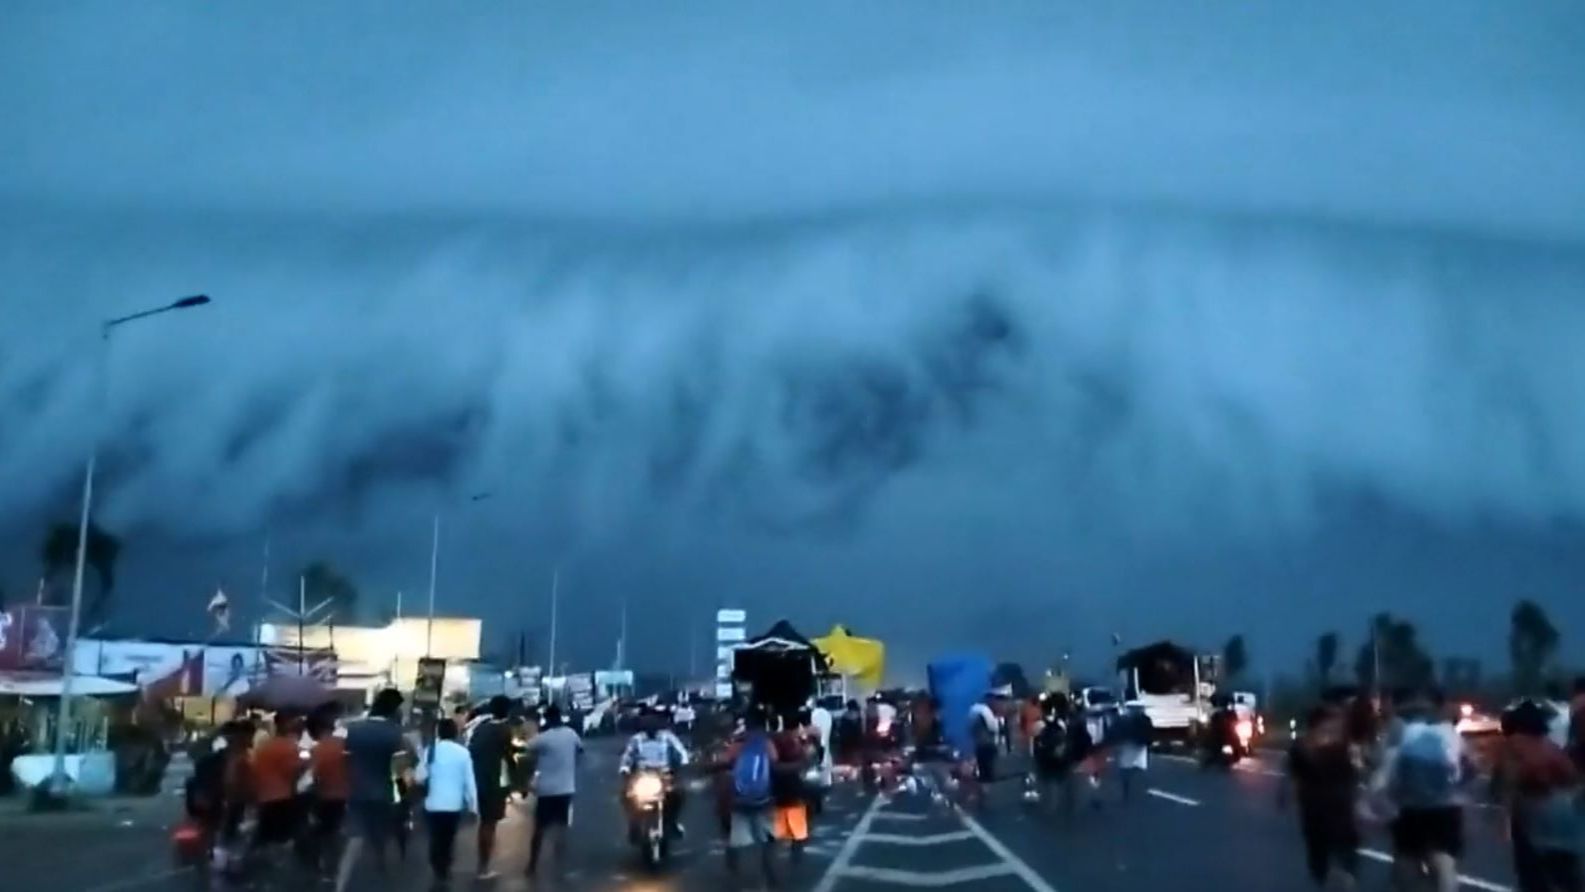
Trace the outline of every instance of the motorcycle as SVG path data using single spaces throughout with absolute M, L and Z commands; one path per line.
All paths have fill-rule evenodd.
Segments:
M 654 771 L 637 771 L 630 778 L 626 793 L 630 806 L 630 839 L 639 849 L 644 865 L 655 869 L 666 861 L 670 853 L 670 841 L 669 824 L 672 818 L 666 811 L 671 782 L 670 775 Z
M 1231 768 L 1251 755 L 1255 728 L 1254 722 L 1247 718 L 1239 718 L 1229 724 L 1218 747 L 1215 741 L 1206 756 L 1206 765 L 1227 768 Z

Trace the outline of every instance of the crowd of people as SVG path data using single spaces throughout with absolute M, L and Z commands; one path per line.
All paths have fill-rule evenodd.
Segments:
M 306 713 L 280 710 L 267 722 L 243 718 L 223 725 L 197 760 L 185 794 L 195 854 L 220 875 L 235 876 L 251 870 L 276 871 L 296 861 L 334 881 L 337 892 L 345 891 L 359 865 L 368 860 L 377 870 L 388 870 L 390 850 L 405 859 L 414 824 L 425 826 L 432 870 L 437 886 L 450 880 L 458 832 L 465 822 L 475 820 L 479 877 L 492 878 L 496 830 L 514 790 L 522 787 L 519 750 L 535 765 L 538 791 L 529 869 L 537 866 L 542 846 L 568 824 L 576 782 L 576 761 L 583 744 L 553 705 L 538 715 L 536 732 L 519 746 L 512 701 L 497 696 L 480 715 L 434 719 L 424 735 L 403 723 L 403 696 L 394 689 L 377 693 L 366 715 L 343 723 L 337 709 L 327 707 Z
M 1523 699 L 1502 714 L 1500 739 L 1489 756 L 1489 779 L 1485 784 L 1457 724 L 1460 716 L 1436 689 L 1405 690 L 1381 704 L 1363 694 L 1348 702 L 1324 702 L 1311 710 L 1287 757 L 1287 778 L 1279 802 L 1285 804 L 1294 792 L 1310 877 L 1322 889 L 1356 888 L 1363 821 L 1384 823 L 1392 841 L 1394 885 L 1399 890 L 1426 889 L 1451 892 L 1460 886 L 1458 865 L 1466 844 L 1465 805 L 1478 798 L 1505 817 L 1519 892 L 1583 892 L 1585 884 L 1580 855 L 1585 849 L 1585 825 L 1580 808 L 1585 761 L 1585 683 L 1581 681 L 1572 704 L 1554 691 L 1548 697 Z
M 413 827 L 423 826 L 436 888 L 445 886 L 453 874 L 459 830 L 473 822 L 479 879 L 494 878 L 497 830 L 515 793 L 533 792 L 527 872 L 535 875 L 548 854 L 562 870 L 584 743 L 554 705 L 533 713 L 529 733 L 515 703 L 497 696 L 479 714 L 432 719 L 423 732 L 403 720 L 403 698 L 396 690 L 379 691 L 365 715 L 345 722 L 333 708 L 232 721 L 221 727 L 196 762 L 186 797 L 196 852 L 216 875 L 235 878 L 305 867 L 344 892 L 361 866 L 388 872 L 392 855 L 405 860 Z M 777 713 L 757 706 L 729 716 L 733 723 L 701 761 L 671 730 L 669 710 L 646 709 L 619 762 L 620 781 L 637 770 L 677 774 L 693 763 L 713 779 L 715 809 L 730 871 L 739 874 L 752 857 L 770 882 L 778 873 L 776 850 L 785 844 L 794 863 L 800 860 L 830 776 L 833 719 L 823 707 Z M 681 838 L 685 786 L 667 785 L 669 831 Z

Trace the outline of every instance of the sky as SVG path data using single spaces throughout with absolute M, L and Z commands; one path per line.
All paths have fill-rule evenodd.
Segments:
M 73 517 L 83 462 L 95 435 L 105 444 L 97 516 L 126 540 L 117 623 L 126 630 L 192 634 L 215 585 L 256 606 L 267 541 L 275 598 L 307 560 L 329 558 L 357 581 L 369 611 L 426 597 L 432 518 L 442 517 L 438 609 L 485 616 L 490 645 L 525 634 L 544 647 L 551 574 L 561 568 L 563 654 L 588 665 L 610 661 L 622 601 L 633 616 L 629 658 L 644 669 L 707 663 L 708 618 L 720 606 L 746 607 L 755 626 L 785 615 L 812 632 L 840 621 L 887 640 L 905 676 L 939 652 L 972 649 L 1038 666 L 1064 652 L 1098 667 L 1114 633 L 1133 643 L 1169 636 L 1208 648 L 1243 632 L 1260 667 L 1293 671 L 1328 628 L 1357 644 L 1368 614 L 1387 609 L 1417 619 L 1436 651 L 1501 659 L 1512 600 L 1534 597 L 1560 620 L 1569 657 L 1583 662 L 1585 512 L 1585 103 L 1585 14 L 1573 3 L 1234 4 L 701 3 L 438 7 L 400 4 L 11 3 L 0 38 L 0 587 L 30 592 L 43 528 Z M 202 291 L 213 305 L 117 329 L 102 410 L 94 386 L 98 321 Z

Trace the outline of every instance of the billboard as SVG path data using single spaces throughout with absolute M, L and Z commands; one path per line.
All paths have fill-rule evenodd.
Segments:
M 0 612 L 0 670 L 58 671 L 62 667 L 69 616 L 66 607 L 19 605 Z

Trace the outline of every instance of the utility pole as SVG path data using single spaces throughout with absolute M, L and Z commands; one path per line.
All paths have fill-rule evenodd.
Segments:
M 559 579 L 559 565 L 553 571 L 550 614 L 550 626 L 548 664 L 549 672 L 553 675 L 557 675 L 556 653 L 558 622 Z
M 429 658 L 432 654 L 438 567 L 438 558 L 440 539 L 440 515 L 437 511 L 433 518 L 432 541 L 429 582 L 425 656 Z

